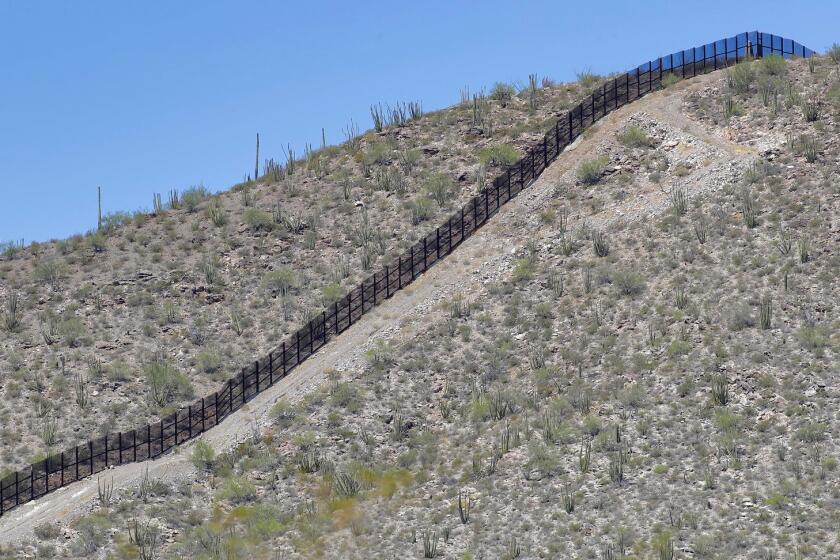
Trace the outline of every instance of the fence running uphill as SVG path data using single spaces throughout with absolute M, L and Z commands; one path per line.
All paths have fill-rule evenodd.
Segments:
M 599 118 L 661 87 L 662 77 L 669 73 L 688 78 L 722 68 L 745 59 L 772 55 L 810 57 L 815 52 L 792 40 L 761 32 L 748 32 L 650 61 L 606 82 L 568 112 L 561 115 L 552 129 L 521 159 L 507 169 L 439 227 L 398 257 L 396 266 L 387 266 L 368 278 L 298 331 L 265 357 L 246 367 L 214 393 L 202 398 L 155 423 L 134 430 L 106 435 L 47 458 L 0 480 L 0 515 L 64 486 L 102 471 L 111 466 L 157 458 L 168 451 L 214 427 L 258 394 L 272 386 L 334 337 L 346 330 L 375 306 L 409 284 L 435 263 L 447 255 L 485 223 L 507 202 L 532 183 L 568 145 Z

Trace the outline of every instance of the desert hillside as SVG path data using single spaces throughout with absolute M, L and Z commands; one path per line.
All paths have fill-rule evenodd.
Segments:
M 773 56 L 688 80 L 668 79 L 666 88 L 609 114 L 569 147 L 538 180 L 444 261 L 366 319 L 359 341 L 317 361 L 318 383 L 287 392 L 262 414 L 257 403 L 248 437 L 201 440 L 172 458 L 165 473 L 104 493 L 66 524 L 44 523 L 7 551 L 9 556 L 95 558 L 596 558 L 600 559 L 831 558 L 840 555 L 838 532 L 840 389 L 840 69 L 831 57 L 787 61 Z M 424 230 L 410 219 L 426 201 L 435 212 L 474 191 L 481 158 L 493 165 L 487 147 L 508 144 L 518 151 L 535 139 L 548 118 L 591 85 L 547 86 L 511 98 L 484 100 L 493 129 L 476 127 L 471 103 L 363 135 L 360 145 L 326 149 L 277 183 L 266 178 L 199 204 L 139 218 L 104 235 L 105 250 L 70 241 L 29 248 L 3 261 L 3 290 L 20 296 L 23 323 L 4 336 L 3 465 L 17 466 L 46 445 L 26 435 L 57 417 L 61 442 L 71 443 L 101 423 L 149 418 L 161 409 L 148 396 L 148 368 L 172 367 L 186 377 L 163 406 L 172 406 L 183 392 L 209 389 L 216 378 L 206 367 L 207 353 L 217 352 L 220 372 L 266 349 L 330 294 L 326 287 L 359 280 L 369 254 L 388 254 Z M 45 341 L 51 312 L 60 333 L 69 320 L 82 325 L 82 336 Z M 90 405 L 79 410 L 73 377 L 90 379 Z M 61 263 L 62 274 L 45 280 L 44 263 Z M 219 208 L 228 221 L 213 227 L 210 208 Z M 402 191 L 376 186 L 399 176 Z M 278 270 L 296 279 L 284 292 Z M 435 200 L 438 182 L 447 184 L 446 197 Z M 304 208 L 320 208 L 315 226 Z M 302 215 L 302 231 L 284 225 Z M 218 275 L 216 283 L 206 276 L 210 261 Z M 383 160 L 369 159 L 384 144 Z M 261 211 L 265 227 L 250 222 Z M 419 163 L 406 168 L 411 151 Z
M 101 231 L 48 243 L 6 247 L 0 258 L 0 301 L 3 307 L 0 353 L 0 473 L 13 470 L 101 434 L 130 429 L 163 416 L 182 404 L 215 390 L 240 369 L 268 351 L 394 255 L 421 237 L 436 221 L 469 198 L 505 164 L 514 162 L 527 147 L 537 142 L 559 112 L 576 102 L 598 78 L 587 74 L 578 84 L 560 85 L 532 76 L 526 87 L 499 83 L 489 92 L 462 92 L 460 105 L 425 115 L 419 103 L 374 106 L 377 127 L 362 134 L 350 124 L 343 144 L 286 156 L 283 165 L 267 160 L 261 177 L 212 196 L 202 186 L 151 196 L 154 211 L 107 215 Z

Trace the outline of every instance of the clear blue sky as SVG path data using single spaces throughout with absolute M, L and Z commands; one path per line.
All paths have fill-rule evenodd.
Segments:
M 282 160 L 282 147 L 289 143 L 300 153 L 305 142 L 319 145 L 321 127 L 326 127 L 328 143 L 341 141 L 343 127 L 353 118 L 363 130 L 370 126 L 369 107 L 371 103 L 420 100 L 427 111 L 454 104 L 464 85 L 475 91 L 498 80 L 525 81 L 529 72 L 567 81 L 585 67 L 602 73 L 629 68 L 656 56 L 753 29 L 784 35 L 820 51 L 839 39 L 840 1 L 811 1 L 804 8 L 791 1 L 622 2 L 498 1 L 350 2 L 154 1 L 138 2 L 0 0 L 0 240 L 44 240 L 86 231 L 96 225 L 96 185 L 103 186 L 105 212 L 150 207 L 153 193 L 202 183 L 212 190 L 225 189 L 253 170 L 255 132 L 261 133 L 262 153 Z

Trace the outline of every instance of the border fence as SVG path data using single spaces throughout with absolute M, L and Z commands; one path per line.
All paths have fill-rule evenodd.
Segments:
M 670 73 L 682 78 L 689 78 L 723 68 L 742 60 L 773 55 L 806 58 L 816 53 L 795 41 L 767 33 L 752 31 L 668 55 L 645 63 L 604 83 L 573 108 L 560 116 L 551 130 L 516 163 L 509 167 L 442 224 L 398 257 L 396 265 L 385 266 L 313 319 L 266 356 L 244 368 L 217 391 L 151 424 L 126 432 L 112 433 L 49 457 L 0 480 L 0 515 L 55 490 L 116 465 L 153 459 L 211 429 L 260 393 L 275 384 L 334 337 L 346 330 L 375 306 L 412 282 L 421 274 L 452 251 L 497 213 L 500 207 L 533 183 L 558 155 L 588 127 L 607 114 L 661 87 L 663 76 Z

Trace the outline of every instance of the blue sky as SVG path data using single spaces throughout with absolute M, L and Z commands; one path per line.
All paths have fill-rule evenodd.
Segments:
M 805 10 L 790 2 L 544 2 L 486 1 L 364 2 L 150 1 L 140 2 L 0 0 L 0 235 L 0 239 L 46 240 L 86 231 L 96 225 L 96 186 L 102 185 L 104 212 L 151 207 L 152 193 L 202 183 L 213 191 L 227 188 L 253 169 L 255 133 L 261 133 L 262 154 L 282 160 L 282 148 L 289 142 L 300 154 L 306 142 L 318 146 L 323 126 L 329 143 L 338 142 L 351 119 L 368 129 L 371 103 L 420 100 L 427 111 L 454 104 L 465 85 L 475 91 L 496 81 L 525 81 L 529 72 L 565 81 L 587 68 L 600 73 L 630 68 L 651 58 L 755 28 L 793 38 L 820 52 L 839 39 L 840 2 L 811 1 Z

